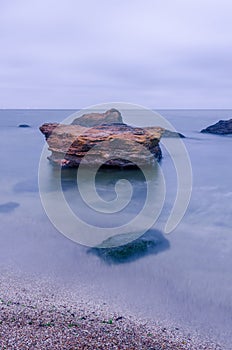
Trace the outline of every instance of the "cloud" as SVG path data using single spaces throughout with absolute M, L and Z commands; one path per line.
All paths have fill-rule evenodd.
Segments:
M 0 43 L 2 50 L 0 58 L 0 107 L 30 107 L 76 108 L 100 102 L 120 100 L 142 104 L 152 107 L 227 108 L 231 107 L 229 92 L 232 87 L 231 70 L 232 49 L 230 44 L 232 25 L 230 17 L 232 6 L 229 1 L 202 1 L 166 0 L 162 1 L 148 0 L 144 2 L 136 0 L 132 2 L 128 0 L 96 1 L 92 0 L 80 1 L 68 0 L 64 1 L 46 0 L 38 1 L 22 0 L 18 2 L 0 2 Z

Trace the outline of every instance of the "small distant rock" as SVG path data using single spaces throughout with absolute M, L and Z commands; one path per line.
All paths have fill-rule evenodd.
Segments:
M 103 113 L 93 113 L 85 114 L 78 118 L 74 119 L 71 125 L 78 125 L 86 127 L 92 127 L 101 125 L 106 124 L 110 125 L 113 124 L 123 123 L 122 116 L 120 112 L 116 109 L 113 108 Z
M 19 124 L 18 127 L 23 128 L 27 128 L 32 127 L 30 125 L 26 124 Z
M 221 120 L 215 124 L 214 124 L 210 126 L 205 129 L 201 130 L 201 133 L 207 133 L 223 135 L 232 134 L 232 119 L 228 120 Z

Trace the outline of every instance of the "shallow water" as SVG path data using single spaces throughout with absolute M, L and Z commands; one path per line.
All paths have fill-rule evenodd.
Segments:
M 38 128 L 42 123 L 50 121 L 61 121 L 75 111 L 17 110 L 0 110 L 0 144 L 1 148 L 0 207 L 1 228 L 0 243 L 0 263 L 2 267 L 8 266 L 20 268 L 23 272 L 49 276 L 59 280 L 73 290 L 84 284 L 88 286 L 91 295 L 96 299 L 101 298 L 112 304 L 119 305 L 134 314 L 147 317 L 201 333 L 226 344 L 227 349 L 231 348 L 232 340 L 232 223 L 232 183 L 231 152 L 232 138 L 198 133 L 200 130 L 220 119 L 227 119 L 232 116 L 232 111 L 222 110 L 191 110 L 160 111 L 174 126 L 177 130 L 187 136 L 184 142 L 189 153 L 193 172 L 193 190 L 191 200 L 185 216 L 173 233 L 164 235 L 164 227 L 175 198 L 176 188 L 176 177 L 174 167 L 169 155 L 162 145 L 163 157 L 161 165 L 166 180 L 167 194 L 164 207 L 157 223 L 139 240 L 123 249 L 100 250 L 79 245 L 67 239 L 54 228 L 46 215 L 40 201 L 37 181 L 39 160 L 44 143 L 44 139 Z M 133 173 L 134 196 L 124 215 L 120 215 L 120 223 L 126 221 L 140 210 L 145 197 L 146 183 L 140 173 Z M 75 191 L 75 176 L 70 172 L 65 172 L 63 184 L 64 193 L 74 210 L 85 217 L 86 209 Z M 113 198 L 115 178 L 111 173 L 98 175 L 99 193 L 108 200 Z M 89 217 L 90 222 L 108 227 L 117 224 L 117 215 L 106 219 L 93 213 Z M 147 121 L 138 116 L 136 121 L 138 125 L 145 125 Z M 31 125 L 31 128 L 17 128 L 22 123 Z

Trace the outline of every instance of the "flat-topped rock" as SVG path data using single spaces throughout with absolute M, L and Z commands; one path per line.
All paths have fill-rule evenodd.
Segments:
M 136 164 L 140 166 L 153 164 L 155 160 L 160 160 L 162 156 L 161 150 L 159 146 L 159 142 L 164 129 L 157 127 L 140 128 L 130 126 L 123 123 L 114 123 L 110 125 L 106 124 L 92 127 L 87 127 L 79 125 L 67 125 L 55 123 L 45 123 L 40 128 L 41 132 L 45 135 L 49 148 L 52 153 L 48 158 L 52 163 L 64 167 L 77 167 L 87 152 L 91 150 L 91 160 L 89 165 L 104 165 L 108 167 L 122 167 L 120 168 L 132 167 Z M 108 160 L 110 149 L 112 154 L 113 148 L 113 159 Z M 101 147 L 101 142 L 105 142 L 100 150 L 93 147 L 97 145 Z M 127 160 L 128 158 L 132 159 L 132 163 Z M 138 145 L 144 146 L 142 150 Z
M 201 130 L 202 133 L 206 133 L 217 134 L 221 135 L 232 134 L 232 119 L 228 120 L 221 120 L 215 124 L 214 124 L 210 126 L 205 129 Z
M 88 127 L 92 127 L 94 126 L 106 124 L 123 123 L 122 117 L 120 112 L 116 109 L 112 108 L 104 113 L 93 113 L 85 114 L 73 120 L 72 125 L 78 125 Z

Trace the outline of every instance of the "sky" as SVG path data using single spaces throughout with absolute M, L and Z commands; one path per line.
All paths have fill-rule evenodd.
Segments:
M 115 101 L 135 103 L 151 108 L 232 108 L 232 0 L 80 0 L 0 0 L 0 108 L 82 108 L 99 103 Z

